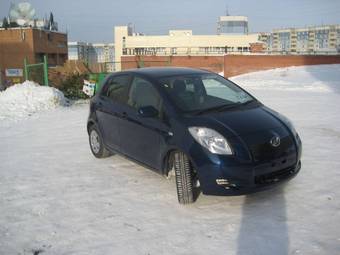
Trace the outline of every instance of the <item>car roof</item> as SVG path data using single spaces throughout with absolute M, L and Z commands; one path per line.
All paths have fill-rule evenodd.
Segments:
M 128 70 L 114 73 L 114 74 L 118 74 L 122 73 L 127 74 L 125 73 L 135 74 L 139 74 L 150 77 L 151 78 L 159 78 L 163 77 L 176 76 L 194 74 L 205 74 L 212 73 L 206 70 L 190 68 L 176 67 L 149 67 L 147 68 L 141 68 Z

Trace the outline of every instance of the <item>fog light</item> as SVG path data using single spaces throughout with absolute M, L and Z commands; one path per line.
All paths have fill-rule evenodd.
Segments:
M 226 179 L 216 179 L 216 183 L 219 185 L 229 185 L 229 181 Z

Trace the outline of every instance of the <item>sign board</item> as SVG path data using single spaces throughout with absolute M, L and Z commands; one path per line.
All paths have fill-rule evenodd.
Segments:
M 12 84 L 16 84 L 21 83 L 21 78 L 14 77 L 16 78 L 11 78 Z
M 83 91 L 84 93 L 90 97 L 94 96 L 95 92 L 96 84 L 95 82 L 91 81 L 84 80 Z
M 22 77 L 23 75 L 23 69 L 6 69 L 5 72 L 6 76 L 9 77 Z

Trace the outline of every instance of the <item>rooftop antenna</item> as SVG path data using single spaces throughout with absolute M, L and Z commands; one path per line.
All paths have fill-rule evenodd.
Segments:
M 226 4 L 226 16 L 229 16 L 228 4 Z

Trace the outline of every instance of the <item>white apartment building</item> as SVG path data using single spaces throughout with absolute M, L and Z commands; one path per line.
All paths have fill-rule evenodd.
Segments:
M 221 35 L 226 34 L 248 34 L 248 18 L 245 16 L 220 16 L 218 22 L 217 30 L 217 34 Z
M 115 70 L 114 65 L 114 43 L 97 43 L 73 42 L 68 42 L 68 56 L 69 60 L 83 60 L 89 67 L 94 66 L 98 64 L 103 64 L 103 71 L 108 72 L 112 72 Z
M 88 57 L 90 45 L 89 43 L 81 42 L 68 42 L 68 59 L 71 60 L 82 60 L 86 63 L 90 62 L 89 61 L 89 55 Z
M 196 55 L 201 56 L 212 55 L 237 54 L 248 53 L 250 50 L 250 44 L 259 42 L 258 40 L 259 34 L 231 34 L 209 35 L 193 35 L 192 30 L 170 30 L 168 35 L 146 35 L 133 33 L 128 26 L 116 26 L 114 29 L 115 55 L 116 69 L 121 70 L 121 56 L 146 55 L 171 56 L 178 55 Z
M 113 72 L 115 71 L 114 58 L 114 44 L 112 43 L 96 43 L 92 44 L 93 53 L 96 58 L 97 63 L 101 63 L 105 64 L 105 68 L 107 72 Z
M 271 33 L 267 33 L 261 34 L 260 39 L 262 41 L 266 44 L 267 51 L 272 53 L 299 54 L 340 54 L 340 25 L 326 25 L 324 26 L 318 26 L 303 28 L 276 29 Z

